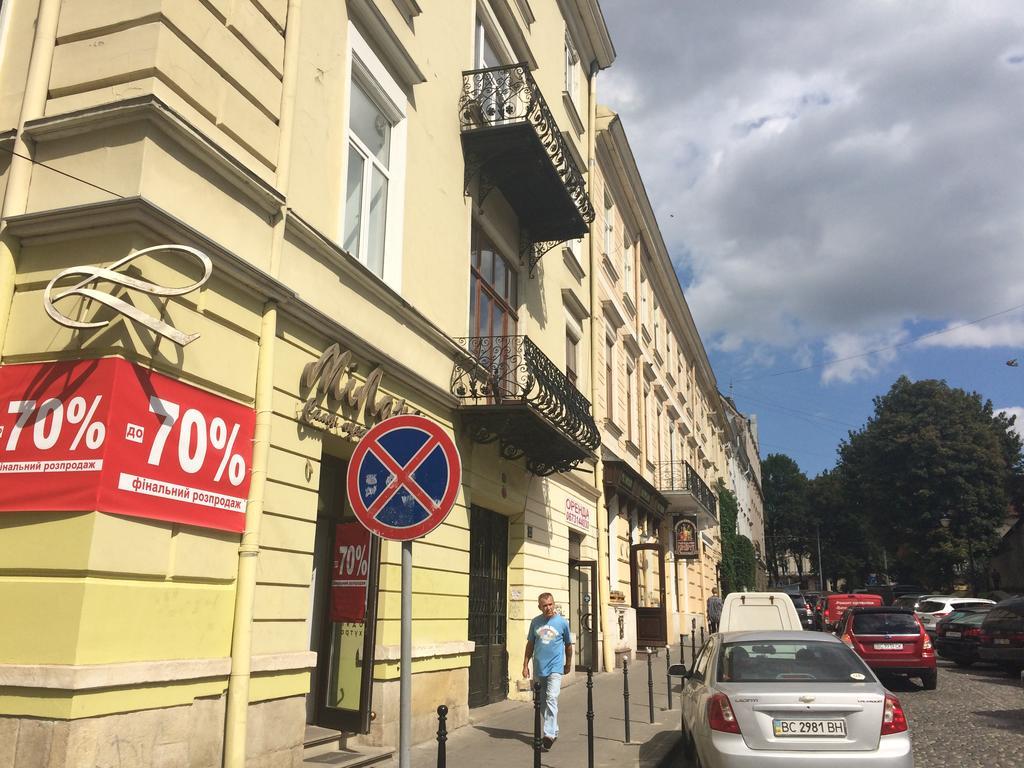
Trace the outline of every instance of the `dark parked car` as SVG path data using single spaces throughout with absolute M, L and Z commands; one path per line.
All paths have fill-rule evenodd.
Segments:
M 803 629 L 808 630 L 812 630 L 816 628 L 816 622 L 812 606 L 807 601 L 803 595 L 790 593 L 790 597 L 795 607 Z
M 939 657 L 953 661 L 960 667 L 968 667 L 980 659 L 978 650 L 982 624 L 989 610 L 985 609 L 964 609 L 955 611 L 939 621 L 936 626 L 934 643 Z
M 846 610 L 837 627 L 836 633 L 844 643 L 856 651 L 876 674 L 896 674 L 919 678 L 926 690 L 934 690 L 937 685 L 937 669 L 935 653 L 931 640 L 913 611 L 889 606 L 872 607 L 852 607 Z
M 998 603 L 987 613 L 981 627 L 979 642 L 979 654 L 982 660 L 990 661 L 998 664 L 1012 674 L 1018 674 L 1024 667 L 1024 597 L 1016 597 Z

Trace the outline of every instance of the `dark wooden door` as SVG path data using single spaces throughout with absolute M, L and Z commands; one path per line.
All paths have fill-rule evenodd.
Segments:
M 505 517 L 474 505 L 470 510 L 469 637 L 476 645 L 471 657 L 469 676 L 469 707 L 476 707 L 504 700 L 508 694 L 507 623 L 506 606 L 508 551 L 508 523 Z
M 638 647 L 659 647 L 667 644 L 667 621 L 665 591 L 665 571 L 664 552 L 661 544 L 633 544 L 630 557 L 632 604 L 636 611 L 637 639 Z

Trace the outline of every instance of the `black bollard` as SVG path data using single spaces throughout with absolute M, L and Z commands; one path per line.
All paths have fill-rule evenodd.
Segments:
M 542 684 L 536 681 L 533 686 L 534 694 L 534 738 L 533 742 L 534 760 L 534 768 L 541 768 L 542 740 Z
M 667 693 L 667 706 L 668 710 L 672 710 L 672 680 L 669 671 L 671 664 L 671 649 L 669 645 L 665 645 L 666 657 L 666 671 Z
M 652 649 L 648 646 L 647 651 L 648 690 L 649 696 L 649 721 L 653 724 L 655 720 L 654 713 L 654 689 L 652 667 Z
M 625 743 L 630 744 L 630 717 L 629 700 L 630 698 L 628 680 L 628 658 L 623 657 L 623 691 L 624 703 L 625 725 Z
M 703 624 L 700 628 L 700 639 L 702 648 L 705 642 L 705 630 Z
M 446 750 L 447 732 L 446 719 L 448 712 L 448 708 L 444 705 L 440 705 L 437 709 L 438 719 L 437 742 L 438 742 L 437 753 L 437 768 L 446 768 Z
M 691 670 L 696 658 L 696 636 L 695 632 L 691 634 Z
M 587 667 L 587 710 L 586 714 L 587 724 L 588 746 L 588 768 L 594 768 L 594 722 L 593 699 L 593 672 L 591 667 Z

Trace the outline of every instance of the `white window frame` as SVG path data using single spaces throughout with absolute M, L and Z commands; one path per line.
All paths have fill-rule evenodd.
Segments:
M 565 91 L 569 96 L 574 106 L 578 109 L 580 96 L 580 80 L 579 55 L 570 39 L 566 36 L 565 43 Z
M 581 319 L 577 318 L 567 305 L 564 309 L 566 333 L 567 337 L 572 339 L 574 343 L 576 356 L 575 366 L 576 380 L 575 385 L 580 392 L 585 392 L 586 378 L 583 371 L 586 367 L 583 363 L 581 351 L 584 348 L 582 343 L 584 336 Z M 566 361 L 566 367 L 568 367 L 568 361 Z
M 381 280 L 397 292 L 401 293 L 402 259 L 402 236 L 404 228 L 404 208 L 407 141 L 407 96 L 353 24 L 349 21 L 349 83 L 357 82 L 367 95 L 391 123 L 390 148 L 388 168 L 388 188 L 384 237 L 385 241 Z M 339 218 L 339 242 L 343 241 L 345 216 L 349 147 L 354 146 L 361 154 L 366 154 L 366 150 L 350 130 L 351 97 L 349 97 L 344 116 L 345 135 L 341 181 L 341 214 Z M 360 254 L 350 254 L 366 266 L 365 250 L 366 237 L 363 233 L 360 237 Z M 365 194 L 369 194 L 369 185 L 364 183 Z

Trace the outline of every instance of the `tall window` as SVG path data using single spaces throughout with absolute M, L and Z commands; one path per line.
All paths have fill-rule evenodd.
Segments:
M 566 375 L 572 385 L 577 387 L 578 377 L 578 354 L 579 338 L 575 336 L 571 329 L 567 327 L 566 332 Z
M 627 402 L 627 440 L 635 444 L 636 440 L 636 413 L 635 378 L 635 367 L 632 363 L 627 366 L 627 386 L 626 390 Z
M 574 104 L 578 106 L 579 102 L 579 57 L 572 43 L 567 39 L 565 43 L 565 89 Z
M 611 336 L 606 336 L 605 379 L 606 417 L 614 421 L 615 412 L 615 386 L 614 363 L 615 339 Z
M 397 289 L 400 282 L 399 245 L 402 217 L 401 205 L 405 150 L 404 94 L 357 31 L 350 25 L 350 38 L 352 43 L 351 76 L 349 98 L 347 168 L 345 204 L 342 226 L 342 247 L 371 271 Z
M 623 278 L 626 294 L 632 297 L 634 292 L 633 280 L 632 276 L 634 255 L 633 257 L 633 245 L 628 234 L 624 234 L 623 247 Z
M 604 250 L 606 254 L 610 259 L 613 253 L 614 235 L 614 210 L 613 203 L 610 196 L 606 194 L 605 198 L 604 215 L 604 225 L 605 227 Z
M 491 240 L 475 222 L 472 231 L 471 255 L 470 336 L 507 336 L 516 335 L 518 296 L 518 276 L 508 260 L 501 254 Z

